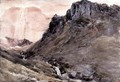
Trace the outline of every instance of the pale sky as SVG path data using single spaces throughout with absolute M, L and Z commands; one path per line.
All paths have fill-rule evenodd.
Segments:
M 89 1 L 101 3 L 105 3 L 109 5 L 115 4 L 120 5 L 120 0 L 89 0 Z M 81 1 L 79 0 L 47 0 L 50 1 L 54 1 L 64 3 L 69 3 L 70 4 L 77 1 Z M 42 0 L 39 0 L 40 1 Z M 43 0 L 44 1 L 46 0 Z M 37 1 L 37 0 L 36 0 L 36 1 Z
M 45 3 L 43 2 L 47 2 L 58 3 L 56 4 L 60 3 L 58 4 L 68 5 L 68 8 L 70 8 L 70 7 L 73 2 L 79 1 L 81 0 L 10 0 L 12 1 L 9 0 L 9 2 L 4 2 L 6 1 L 8 0 L 0 0 L 2 2 L 4 3 L 1 3 L 0 6 L 0 16 L 8 9 L 13 6 L 14 7 L 15 6 L 23 8 L 27 7 L 32 6 L 40 7 L 42 3 L 43 4 Z M 101 3 L 105 3 L 109 5 L 111 5 L 115 4 L 120 6 L 120 0 L 89 0 L 89 1 Z M 63 13 L 65 13 L 64 11 Z

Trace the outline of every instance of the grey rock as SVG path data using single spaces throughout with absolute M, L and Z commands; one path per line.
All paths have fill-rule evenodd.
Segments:
M 89 65 L 81 65 L 76 68 L 80 71 L 78 72 L 77 72 L 76 76 L 78 79 L 89 80 L 93 80 L 93 76 L 95 72 L 95 70 Z
M 71 78 L 73 79 L 76 78 L 77 71 L 76 73 L 76 71 L 72 71 L 68 73 L 70 79 Z
M 62 74 L 60 78 L 63 80 L 69 80 L 70 79 L 67 73 L 63 73 L 65 74 Z

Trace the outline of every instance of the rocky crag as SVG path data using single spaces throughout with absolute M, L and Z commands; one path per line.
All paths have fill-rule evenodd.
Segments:
M 85 0 L 84 0 L 73 3 L 71 7 L 67 12 L 65 16 L 59 16 L 55 15 L 49 25 L 49 29 L 44 33 L 43 38 L 39 41 L 32 47 L 27 51 L 35 52 L 34 53 L 34 59 L 33 57 L 29 57 L 29 59 L 33 59 L 37 60 L 38 59 L 42 59 L 60 68 L 65 68 L 61 70 L 61 74 L 69 73 L 71 70 L 77 72 L 78 76 L 74 77 L 75 79 L 77 78 L 85 80 L 91 79 L 92 81 L 93 82 L 93 80 L 96 82 L 119 82 L 120 80 L 120 52 L 120 47 L 119 49 L 120 43 L 120 36 L 119 38 L 120 32 L 120 7 L 116 5 L 110 6 L 105 5 L 107 4 L 101 4 L 93 3 L 89 1 Z M 85 74 L 87 75 L 84 74 L 85 70 L 90 70 L 95 71 L 91 73 L 90 71 Z M 89 77 L 93 77 L 92 79 Z M 56 62 L 58 63 L 53 63 Z
M 16 55 L 17 62 L 39 73 L 40 71 L 44 71 L 46 75 L 55 77 L 61 80 L 75 81 L 86 82 L 120 82 L 120 36 L 120 7 L 116 5 L 110 6 L 105 5 L 107 4 L 101 4 L 93 3 L 89 1 L 85 0 L 84 0 L 73 3 L 71 7 L 67 12 L 65 16 L 60 16 L 56 15 L 55 14 L 50 23 L 48 30 L 44 34 L 41 40 L 40 40 L 33 45 L 25 52 L 19 53 L 21 54 Z M 16 62 L 16 61 L 12 60 L 12 57 L 5 54 L 6 53 L 4 50 L 0 50 L 4 55 L 1 56 L 8 59 L 11 59 L 11 61 Z M 47 62 L 44 66 L 40 66 L 42 61 Z M 46 64 L 48 64 L 52 67 L 45 67 Z

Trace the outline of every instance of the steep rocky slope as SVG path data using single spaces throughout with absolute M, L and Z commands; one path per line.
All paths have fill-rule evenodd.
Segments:
M 16 64 L 10 61 L 0 57 L 0 82 L 39 82 L 44 81 L 42 82 L 46 81 L 44 82 L 51 81 L 57 82 L 60 81 L 56 79 L 45 75 L 45 74 L 41 72 L 42 73 L 39 73 L 29 69 L 22 65 L 18 64 Z
M 62 17 L 60 16 L 55 15 L 49 25 L 49 28 L 43 36 L 43 38 L 39 41 L 32 47 L 27 51 L 34 53 L 25 58 L 34 60 L 38 60 L 42 59 L 49 62 L 51 64 L 60 68 L 63 75 L 64 74 L 70 72 L 71 70 L 77 72 L 78 77 L 77 78 L 85 80 L 85 81 L 89 79 L 90 81 L 90 76 L 91 72 L 89 71 L 90 73 L 87 72 L 88 75 L 85 75 L 83 71 L 92 69 L 95 72 L 91 75 L 93 75 L 92 82 L 119 82 L 120 80 L 120 36 L 120 7 L 115 5 L 111 6 L 107 6 L 106 4 L 101 4 L 93 3 L 89 1 L 85 0 L 83 0 L 72 4 L 71 8 L 67 11 L 66 15 Z
M 50 64 L 47 63 L 43 61 L 33 61 L 29 60 L 29 61 L 24 58 L 22 58 L 22 56 L 18 51 L 12 50 L 6 50 L 2 48 L 0 48 L 0 82 L 42 82 L 40 81 L 47 82 L 51 81 L 54 82 L 59 82 L 60 80 L 52 76 L 55 76 L 54 71 Z
M 20 71 L 19 74 L 23 76 L 21 82 L 24 82 L 24 79 L 29 78 L 30 78 L 28 82 L 31 80 L 33 81 L 39 82 L 37 79 L 44 79 L 48 81 L 49 81 L 50 77 L 52 77 L 52 81 L 67 80 L 71 82 L 75 81 L 84 82 L 120 82 L 120 28 L 120 7 L 116 5 L 110 6 L 105 5 L 107 4 L 101 4 L 93 3 L 89 1 L 85 0 L 81 0 L 83 1 L 79 1 L 72 4 L 71 8 L 67 11 L 65 16 L 62 16 L 54 15 L 49 25 L 49 29 L 44 34 L 41 40 L 40 40 L 33 45 L 25 52 L 20 52 L 13 50 L 5 50 L 1 48 L 0 49 L 0 56 L 2 57 L 0 63 L 0 75 L 3 79 L 0 81 L 4 81 L 9 82 L 3 78 L 7 77 L 6 76 L 7 73 L 8 77 L 10 75 L 15 76 L 13 75 L 18 75 L 18 72 L 12 69 L 14 69 L 14 67 L 19 68 L 16 70 L 21 70 L 21 68 L 24 68 L 28 74 L 24 73 Z M 15 81 L 19 80 L 19 77 L 15 79 L 14 78 L 10 79 L 11 77 L 7 79 L 11 81 Z M 7 64 L 14 65 L 10 67 L 8 65 L 4 65 L 4 61 Z M 41 77 L 41 71 L 44 76 L 46 77 Z M 17 65 L 15 64 L 20 64 L 20 69 Z M 2 73 L 6 75 L 3 77 Z M 4 70 L 3 67 L 8 69 Z M 60 79 L 58 80 L 54 79 L 56 78 Z M 33 79 L 35 76 L 34 80 Z

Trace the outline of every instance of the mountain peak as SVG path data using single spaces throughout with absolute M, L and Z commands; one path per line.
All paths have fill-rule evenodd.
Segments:
M 20 53 L 20 55 L 16 55 L 16 59 L 17 57 L 19 62 L 26 65 L 26 64 L 30 65 L 29 68 L 39 71 L 39 69 L 42 69 L 44 73 L 45 72 L 50 75 L 55 74 L 59 79 L 64 80 L 76 80 L 87 82 L 120 82 L 120 46 L 120 7 L 115 5 L 113 6 L 109 6 L 105 4 L 100 4 L 91 2 L 86 0 L 81 0 L 83 1 L 79 1 L 72 4 L 71 8 L 67 11 L 65 16 L 62 16 L 54 15 L 49 24 L 49 28 L 47 30 L 44 34 L 41 40 L 40 40 L 33 45 L 25 52 Z M 47 63 L 50 67 L 48 68 L 46 67 L 42 68 L 40 62 L 42 61 L 47 62 Z M 6 53 L 3 49 L 2 52 L 3 52 L 5 57 L 12 59 L 12 57 L 6 55 L 7 50 Z M 53 70 L 49 71 L 51 66 Z M 47 65 L 45 64 L 41 64 L 45 66 Z M 10 55 L 15 55 L 11 53 Z M 56 73 L 53 73 L 54 70 Z
M 120 17 L 120 7 L 115 5 L 110 7 L 105 4 L 101 4 L 93 3 L 89 1 L 85 0 L 81 0 L 83 1 L 79 1 L 72 4 L 71 8 L 67 11 L 65 16 L 61 16 L 55 15 L 52 19 L 49 25 L 49 29 L 44 34 L 42 38 L 42 40 L 38 41 L 33 47 L 28 50 L 29 51 L 35 52 L 34 56 L 38 58 L 42 57 L 45 61 L 49 61 L 53 66 L 54 64 L 50 62 L 55 62 L 53 59 L 55 59 L 57 64 L 63 67 L 64 68 L 66 68 L 66 63 L 68 66 L 69 64 L 70 69 L 79 72 L 84 69 L 81 69 L 81 64 L 84 68 L 84 66 L 89 65 L 99 71 L 95 72 L 99 75 L 104 73 L 108 76 L 103 77 L 106 78 L 118 79 L 120 73 L 119 66 L 112 67 L 112 64 L 107 64 L 111 61 L 118 63 L 119 59 L 119 57 L 115 58 L 115 61 L 114 59 L 110 59 L 110 57 L 113 57 L 113 54 L 117 56 L 118 56 L 119 49 L 114 51 L 115 46 L 111 45 L 112 44 L 117 45 L 119 44 L 112 42 L 115 41 L 119 42 L 119 40 L 114 37 L 119 37 L 119 33 Z M 119 72 L 110 71 L 114 69 Z M 116 76 L 111 76 L 114 74 Z M 62 58 L 62 60 L 58 60 Z M 65 65 L 61 65 L 64 63 Z M 97 77 L 95 76 L 95 78 L 99 78 Z M 98 82 L 100 81 L 95 81 Z

